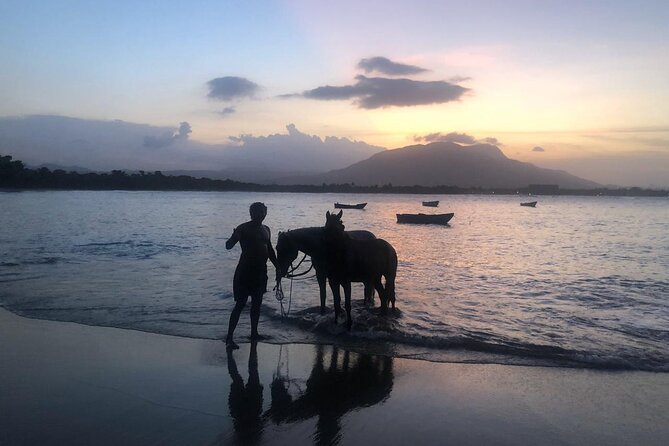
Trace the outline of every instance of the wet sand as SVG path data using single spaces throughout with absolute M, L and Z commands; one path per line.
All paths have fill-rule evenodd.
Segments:
M 0 309 L 0 444 L 127 444 L 347 444 L 608 444 L 669 445 L 669 374 L 478 364 L 437 363 L 379 355 L 361 354 L 330 346 L 247 344 L 228 356 L 222 342 L 166 336 L 119 329 L 26 319 Z

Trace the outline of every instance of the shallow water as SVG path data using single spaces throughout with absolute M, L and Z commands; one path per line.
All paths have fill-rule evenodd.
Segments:
M 451 196 L 149 192 L 50 192 L 0 193 L 0 305 L 25 316 L 129 328 L 194 337 L 223 338 L 232 305 L 232 278 L 240 247 L 227 251 L 223 245 L 236 225 L 248 219 L 248 204 L 264 200 L 270 211 L 265 223 L 272 229 L 274 241 L 280 230 L 323 225 L 325 212 L 336 202 L 369 202 L 366 211 L 343 211 L 347 229 L 368 229 L 393 244 L 398 252 L 397 313 L 385 317 L 362 304 L 362 287 L 354 284 L 354 327 L 350 334 L 333 322 L 332 312 L 322 317 L 318 310 L 318 289 L 315 279 L 293 282 L 290 316 L 283 319 L 272 291 L 266 294 L 260 326 L 271 342 L 334 342 L 371 350 L 393 348 L 400 354 L 439 360 L 515 363 L 534 363 L 669 371 L 669 199 L 660 198 L 539 197 L 537 208 L 520 207 L 521 196 Z M 395 212 L 456 212 L 449 227 L 397 225 Z M 242 341 L 249 333 L 247 312 L 241 318 L 237 335 Z M 437 210 L 420 207 L 421 200 L 441 199 Z M 284 291 L 289 294 L 290 282 L 283 280 Z

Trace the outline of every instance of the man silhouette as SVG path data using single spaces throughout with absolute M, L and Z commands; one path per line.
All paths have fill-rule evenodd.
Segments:
M 229 349 L 236 349 L 240 347 L 233 341 L 233 334 L 242 311 L 245 306 L 249 296 L 251 297 L 251 340 L 259 340 L 258 323 L 263 295 L 266 291 L 267 279 L 267 263 L 268 257 L 276 268 L 277 263 L 275 253 L 271 242 L 271 233 L 269 228 L 262 223 L 267 213 L 267 207 L 262 202 L 254 202 L 249 209 L 251 220 L 238 226 L 234 231 L 232 235 L 226 242 L 226 249 L 232 249 L 239 241 L 242 249 L 241 257 L 235 272 L 233 283 L 233 293 L 235 301 L 235 307 L 231 313 L 226 340 L 226 344 Z

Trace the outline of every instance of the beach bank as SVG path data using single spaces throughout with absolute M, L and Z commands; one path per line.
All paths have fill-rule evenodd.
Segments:
M 0 444 L 332 444 L 554 444 L 667 444 L 669 440 L 669 374 L 499 365 L 438 363 L 353 352 L 331 346 L 246 344 L 229 356 L 222 342 L 184 338 L 126 330 L 22 318 L 0 308 Z

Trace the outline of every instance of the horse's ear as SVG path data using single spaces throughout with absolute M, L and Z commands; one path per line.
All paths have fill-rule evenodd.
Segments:
M 329 209 L 326 213 L 326 219 L 329 219 L 330 218 L 330 214 Z
M 343 210 L 340 210 L 340 211 L 337 215 L 340 220 L 343 214 Z

